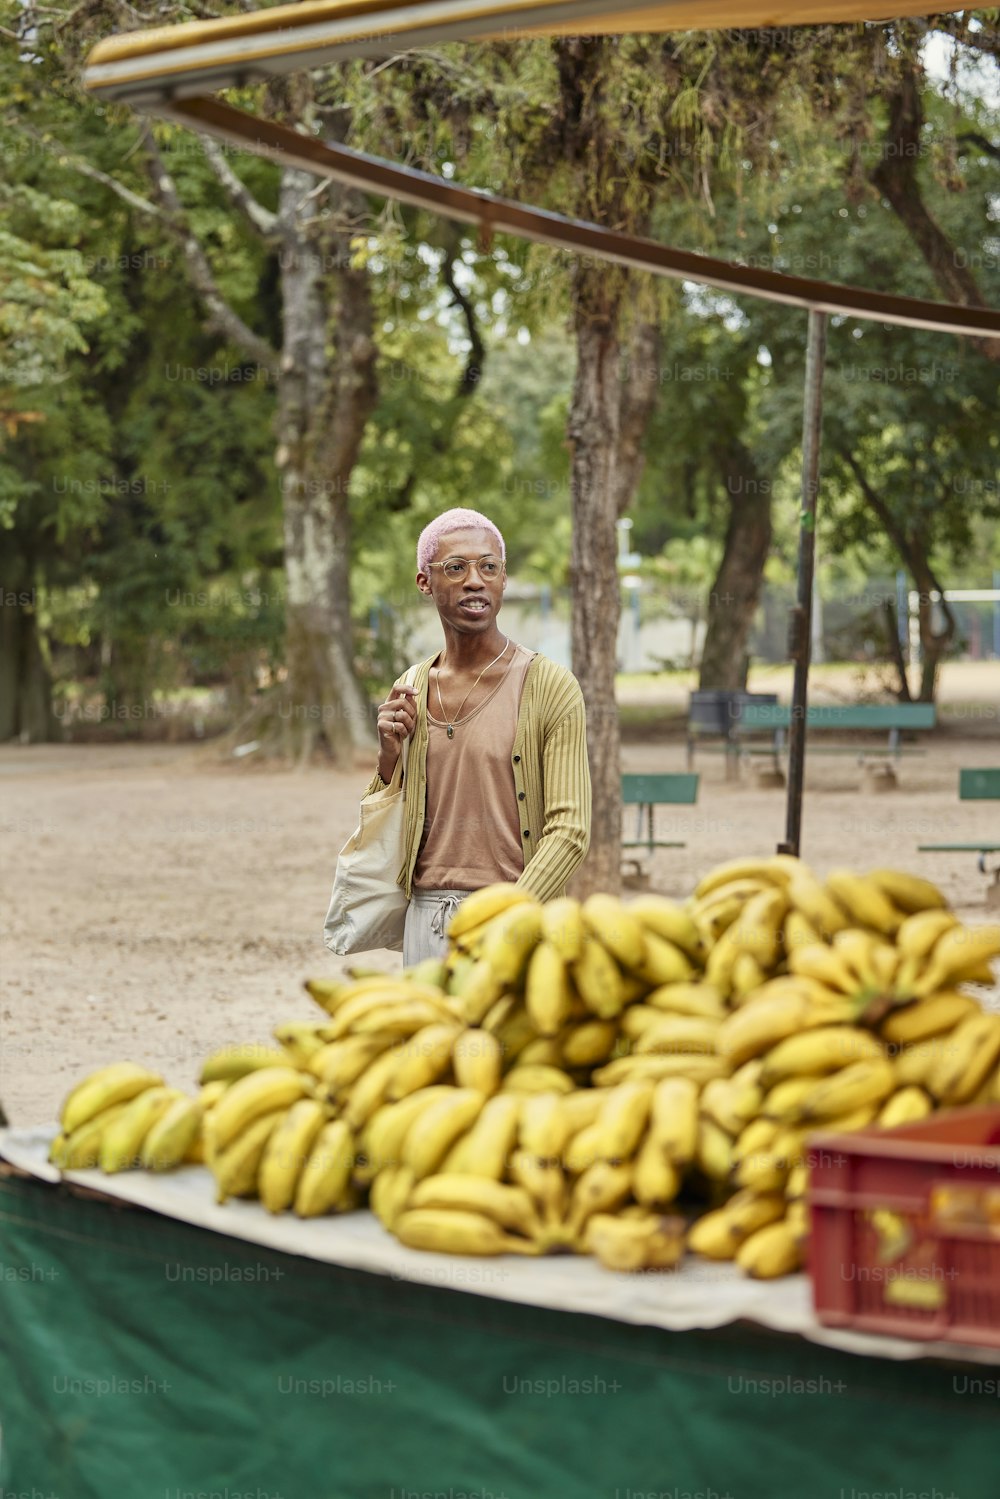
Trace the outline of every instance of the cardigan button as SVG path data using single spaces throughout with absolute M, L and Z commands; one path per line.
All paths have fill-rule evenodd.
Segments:
M 520 763 L 521 758 L 520 755 L 513 755 L 513 761 L 515 764 Z
M 525 829 L 523 832 L 523 837 L 527 839 L 530 835 L 530 830 Z
M 525 800 L 525 793 L 521 791 L 518 795 L 518 800 Z

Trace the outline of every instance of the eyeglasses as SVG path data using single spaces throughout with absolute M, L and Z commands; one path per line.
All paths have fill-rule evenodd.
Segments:
M 491 555 L 487 555 L 472 563 L 466 559 L 458 557 L 450 558 L 441 563 L 429 563 L 428 568 L 438 567 L 442 569 L 446 578 L 452 582 L 463 582 L 468 575 L 471 567 L 475 567 L 480 578 L 487 581 L 495 579 L 500 575 L 503 565 L 501 560 Z

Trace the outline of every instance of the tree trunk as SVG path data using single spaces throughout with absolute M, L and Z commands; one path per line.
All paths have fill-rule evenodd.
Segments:
M 62 738 L 60 726 L 52 707 L 52 682 L 42 648 L 35 611 L 30 599 L 30 590 L 6 589 L 0 607 L 0 742 L 18 739 L 25 743 L 55 742 Z
M 737 441 L 727 454 L 725 466 L 726 493 L 730 509 L 722 559 L 709 595 L 706 633 L 700 666 L 699 688 L 741 690 L 746 687 L 748 659 L 747 646 L 762 587 L 763 575 L 771 540 L 771 483 L 760 477 L 753 458 L 743 444 Z
M 617 489 L 615 480 L 621 404 L 618 328 L 620 296 L 608 293 L 610 278 L 604 269 L 582 265 L 577 268 L 574 285 L 577 367 L 568 421 L 573 519 L 572 570 L 572 662 L 587 705 L 588 750 L 593 792 L 593 817 L 589 855 L 574 885 L 581 897 L 598 890 L 617 894 L 621 887 L 621 839 L 620 742 L 615 683 L 620 598 L 616 556 Z
M 321 737 L 338 763 L 371 758 L 376 748 L 370 710 L 355 675 L 349 577 L 351 534 L 348 487 L 366 424 L 377 398 L 372 308 L 366 272 L 350 269 L 348 233 L 320 227 L 315 217 L 312 176 L 291 170 L 283 173 L 279 213 L 282 235 L 283 346 L 278 396 L 278 462 L 283 492 L 287 689 L 285 714 L 286 748 L 303 760 Z M 333 341 L 333 357 L 328 356 L 327 340 Z M 331 280 L 337 295 L 328 295 Z

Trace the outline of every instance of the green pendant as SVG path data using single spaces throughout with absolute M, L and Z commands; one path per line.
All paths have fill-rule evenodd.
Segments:
M 454 730 L 453 725 L 449 724 L 447 727 L 447 737 L 451 740 L 454 736 Z

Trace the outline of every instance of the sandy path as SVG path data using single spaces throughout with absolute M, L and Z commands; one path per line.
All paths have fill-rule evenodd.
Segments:
M 353 827 L 366 773 L 260 771 L 251 766 L 212 766 L 197 747 L 150 745 L 0 747 L 0 831 L 3 835 L 0 1021 L 0 1095 L 14 1124 L 48 1121 L 70 1085 L 90 1068 L 123 1056 L 156 1065 L 175 1084 L 191 1087 L 203 1056 L 228 1040 L 266 1039 L 276 1019 L 315 1013 L 300 987 L 303 977 L 342 968 L 322 947 L 321 932 L 336 852 Z M 803 852 L 821 870 L 839 862 L 861 867 L 890 862 L 933 875 L 965 914 L 983 921 L 984 880 L 970 855 L 917 855 L 918 841 L 971 840 L 988 827 L 1000 834 L 1000 808 L 957 802 L 957 768 L 998 762 L 995 744 L 948 739 L 903 765 L 900 790 L 884 796 L 859 791 L 860 773 L 849 756 L 814 761 L 809 768 Z M 784 793 L 725 784 L 720 756 L 703 754 L 699 805 L 663 812 L 657 835 L 687 839 L 688 848 L 655 855 L 653 886 L 681 896 L 710 865 L 738 853 L 772 852 L 784 829 Z M 625 747 L 624 770 L 683 770 L 683 746 L 677 742 Z M 384 967 L 399 966 L 398 954 L 383 954 Z

